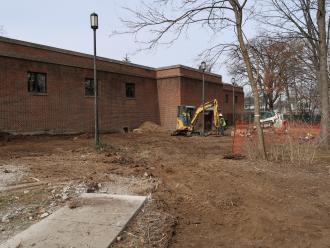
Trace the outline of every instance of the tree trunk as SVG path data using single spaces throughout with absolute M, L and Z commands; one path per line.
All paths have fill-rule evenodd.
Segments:
M 274 100 L 272 94 L 273 93 L 270 93 L 269 98 L 269 109 L 267 110 L 273 111 L 274 109 Z
M 267 94 L 264 94 L 264 97 L 262 101 L 261 102 L 261 109 L 263 105 L 263 109 L 261 110 L 267 111 L 268 109 L 269 103 L 269 99 Z
M 289 88 L 288 84 L 286 84 L 285 89 L 287 100 L 287 106 L 289 111 L 289 115 L 290 116 L 289 118 L 291 122 L 293 118 L 293 112 L 290 99 L 290 95 Z
M 242 8 L 237 0 L 230 0 L 230 3 L 233 8 L 235 16 L 236 22 L 236 30 L 241 52 L 243 57 L 247 72 L 251 87 L 254 100 L 254 118 L 257 134 L 258 150 L 263 159 L 267 159 L 264 141 L 263 131 L 261 127 L 260 120 L 260 111 L 259 94 L 257 86 L 257 79 L 255 79 L 252 70 L 252 66 L 250 58 L 244 41 L 242 27 Z
M 327 58 L 327 53 L 326 30 L 326 24 L 325 17 L 326 15 L 325 0 L 318 0 L 317 22 L 319 33 L 319 72 L 319 84 L 321 103 L 321 123 L 320 140 L 320 144 L 322 148 L 327 149 L 329 148 L 328 133 L 329 135 L 329 96 L 328 81 Z

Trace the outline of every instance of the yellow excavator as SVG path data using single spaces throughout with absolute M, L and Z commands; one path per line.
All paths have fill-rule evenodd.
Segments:
M 184 135 L 189 136 L 194 132 L 194 128 L 197 122 L 199 116 L 203 111 L 211 110 L 209 109 L 213 110 L 213 124 L 217 131 L 218 131 L 220 123 L 219 118 L 218 106 L 218 102 L 215 98 L 213 101 L 210 101 L 200 105 L 196 110 L 194 106 L 182 105 L 178 106 L 177 121 L 176 130 L 171 134 L 174 135 Z

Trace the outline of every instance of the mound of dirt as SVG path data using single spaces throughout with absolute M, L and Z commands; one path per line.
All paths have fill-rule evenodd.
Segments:
M 145 121 L 147 122 L 142 123 L 139 128 L 133 130 L 133 132 L 139 133 L 156 132 L 165 132 L 165 129 L 155 123 L 149 121 Z

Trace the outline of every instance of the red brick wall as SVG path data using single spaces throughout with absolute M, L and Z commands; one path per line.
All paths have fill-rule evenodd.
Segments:
M 186 105 L 193 105 L 197 107 L 197 106 L 201 105 L 202 101 L 202 80 L 193 79 L 189 78 L 182 78 L 181 89 L 181 104 Z M 220 102 L 221 96 L 222 84 L 212 83 L 206 81 L 205 84 L 205 102 L 215 99 L 219 100 Z
M 144 121 L 151 121 L 160 124 L 158 103 L 157 84 L 155 79 L 152 79 L 115 74 L 105 73 L 100 73 L 101 87 L 100 87 L 101 125 L 104 129 L 115 131 L 121 130 L 125 127 L 129 127 L 131 130 L 140 126 Z M 125 83 L 135 83 L 135 98 L 127 98 L 126 96 Z
M 223 91 L 223 111 L 224 115 L 227 120 L 229 124 L 232 124 L 233 112 L 233 91 L 231 86 L 229 87 L 227 86 Z M 235 96 L 237 96 L 237 103 L 235 103 L 235 109 L 236 119 L 239 119 L 241 114 L 243 113 L 244 107 L 244 94 L 242 90 L 240 89 L 235 89 Z M 228 102 L 226 102 L 226 95 L 228 95 Z
M 0 57 L 0 115 L 0 130 L 28 133 L 43 132 L 56 133 L 79 132 L 93 131 L 94 125 L 94 97 L 85 97 L 84 92 L 84 81 L 86 77 L 93 78 L 93 70 L 74 67 L 9 58 Z M 131 76 L 102 71 L 98 73 L 100 98 L 100 127 L 102 131 L 122 131 L 123 127 L 131 129 L 138 127 L 143 121 L 152 121 L 161 125 L 167 129 L 174 129 L 176 124 L 177 106 L 181 104 L 199 106 L 201 102 L 202 82 L 200 80 L 183 77 L 156 79 Z M 223 90 L 221 84 L 206 82 L 205 87 L 205 102 L 217 98 L 222 112 L 231 120 L 232 104 L 232 90 Z M 47 95 L 32 95 L 27 90 L 27 71 L 47 73 Z M 135 99 L 127 99 L 125 93 L 125 82 L 136 83 L 136 95 Z M 238 92 L 239 101 L 236 105 L 236 113 L 243 112 L 243 94 Z M 228 103 L 224 102 L 225 94 L 229 95 Z
M 84 82 L 86 77 L 93 78 L 92 61 L 92 56 L 88 55 L 0 37 L 0 130 L 4 130 L 22 133 L 52 132 L 57 133 L 80 132 L 93 131 L 94 125 L 94 97 L 85 97 L 84 92 Z M 143 121 L 152 121 L 161 125 L 167 129 L 175 129 L 176 124 L 177 106 L 181 104 L 198 106 L 201 104 L 202 84 L 200 71 L 183 66 L 175 66 L 157 69 L 112 60 L 100 57 L 97 62 L 99 84 L 100 106 L 100 125 L 101 131 L 122 131 L 125 126 L 131 129 L 138 127 Z M 221 83 L 221 75 L 206 73 L 205 102 L 217 98 L 222 112 L 228 116 L 232 112 L 231 85 Z M 33 95 L 28 92 L 27 85 L 27 71 L 47 73 L 47 93 L 43 95 Z M 126 98 L 125 82 L 135 83 L 136 98 L 132 99 Z M 244 95 L 241 88 L 237 88 L 239 99 L 236 105 L 236 112 L 243 112 Z M 225 104 L 224 97 L 227 91 L 229 95 L 229 101 Z
M 177 77 L 177 76 L 194 79 L 200 80 L 201 78 L 201 71 L 190 67 L 188 67 L 181 65 L 178 65 L 174 66 L 164 67 L 156 69 L 157 77 L 158 78 L 164 78 Z M 205 80 L 209 82 L 218 83 L 222 83 L 222 79 L 221 75 L 210 73 L 205 73 Z
M 0 130 L 5 130 L 23 133 L 48 132 L 62 133 L 71 132 L 79 132 L 92 131 L 94 126 L 94 97 L 85 97 L 84 86 L 84 78 L 93 76 L 93 70 L 14 59 L 0 57 Z M 121 131 L 123 127 L 136 128 L 144 121 L 151 121 L 159 123 L 158 102 L 156 79 L 152 79 L 116 74 L 105 72 L 99 72 L 100 96 L 100 125 L 101 131 Z M 27 91 L 27 71 L 43 72 L 47 74 L 47 94 L 43 95 L 33 95 Z M 125 93 L 125 82 L 135 83 L 136 99 L 127 99 Z
M 15 57 L 43 62 L 47 62 L 66 65 L 72 65 L 84 68 L 93 68 L 93 57 L 90 55 L 80 53 L 46 46 L 30 43 L 9 39 L 4 38 L 0 37 L 0 55 L 11 57 Z M 144 77 L 149 77 L 156 78 L 156 71 L 152 68 L 131 64 L 125 63 L 104 58 L 98 56 L 97 65 L 98 70 L 110 71 L 127 75 L 138 75 Z
M 168 78 L 158 79 L 157 82 L 159 104 L 160 122 L 162 126 L 166 129 L 173 130 L 176 126 L 177 106 L 180 105 L 180 98 L 181 94 L 180 89 L 180 77 L 173 78 Z

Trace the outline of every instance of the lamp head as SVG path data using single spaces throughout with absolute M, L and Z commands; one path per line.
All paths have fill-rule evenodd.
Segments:
M 232 78 L 231 81 L 231 82 L 234 87 L 235 83 L 235 78 Z
M 90 16 L 90 20 L 91 28 L 94 30 L 98 29 L 98 15 L 96 13 L 92 13 Z
M 202 61 L 200 67 L 200 68 L 204 73 L 206 69 L 206 62 L 204 61 Z

